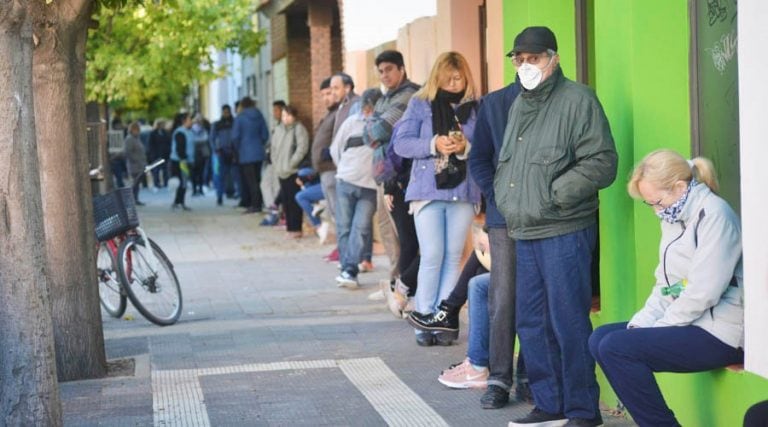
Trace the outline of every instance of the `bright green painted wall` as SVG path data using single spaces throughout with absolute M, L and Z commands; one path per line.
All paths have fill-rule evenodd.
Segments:
M 592 317 L 595 325 L 626 320 L 643 305 L 653 283 L 653 272 L 658 260 L 659 225 L 657 219 L 647 207 L 630 199 L 626 192 L 626 184 L 633 165 L 649 152 L 662 147 L 673 149 L 690 156 L 689 65 L 688 54 L 689 40 L 688 2 L 684 0 L 594 0 L 594 58 L 590 58 L 595 87 L 608 117 L 619 154 L 619 169 L 616 183 L 600 193 L 601 293 L 601 311 Z M 657 376 L 666 399 L 682 424 L 688 426 L 738 426 L 747 408 L 754 403 L 768 398 L 768 381 L 751 374 L 720 370 L 692 375 L 664 374 Z M 510 49 L 515 35 L 527 25 L 548 25 L 557 35 L 565 75 L 575 79 L 575 54 L 574 1 L 504 0 L 505 49 Z M 600 372 L 601 399 L 611 406 L 616 404 L 615 396 Z M 508 61 L 505 67 L 506 82 L 514 79 L 514 69 Z
M 505 35 L 504 36 L 504 51 L 507 52 L 512 49 L 515 36 L 528 26 L 547 26 L 555 33 L 558 44 L 558 52 L 561 58 L 561 65 L 566 76 L 575 79 L 575 41 L 574 2 L 570 0 L 504 0 L 503 5 Z M 505 62 L 505 82 L 513 82 L 515 75 L 515 70 L 510 60 Z

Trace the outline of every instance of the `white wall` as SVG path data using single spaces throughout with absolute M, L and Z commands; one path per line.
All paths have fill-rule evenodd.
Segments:
M 768 43 L 768 26 L 765 21 L 768 16 L 768 2 L 761 0 L 740 0 L 738 4 L 738 31 L 739 101 L 742 221 L 744 249 L 746 349 L 745 366 L 747 370 L 768 378 L 768 334 L 765 329 L 768 324 L 768 240 L 768 192 L 766 188 L 768 181 L 768 85 L 765 75 L 768 70 L 768 57 L 763 53 Z

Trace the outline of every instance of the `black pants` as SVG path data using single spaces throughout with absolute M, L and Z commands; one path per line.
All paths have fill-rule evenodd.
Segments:
M 489 271 L 481 264 L 474 251 L 470 255 L 465 264 L 454 288 L 449 296 L 446 300 L 451 307 L 462 307 L 467 300 L 468 296 L 468 288 L 469 280 L 478 275 L 483 274 Z
M 417 281 L 420 258 L 419 253 L 419 245 L 415 227 L 414 216 L 408 213 L 409 208 L 408 203 L 404 201 L 405 194 L 403 190 L 398 189 L 393 195 L 393 208 L 391 215 L 396 228 L 400 245 L 400 256 L 398 260 L 398 269 L 400 272 L 400 279 L 409 289 L 408 296 L 414 296 L 417 288 Z
M 263 198 L 260 187 L 261 175 L 261 162 L 254 162 L 252 163 L 248 163 L 240 164 L 240 170 L 243 180 L 244 188 L 241 189 L 242 194 L 241 205 L 260 211 L 263 207 Z
M 203 185 L 207 183 L 204 182 L 204 173 L 206 165 L 209 159 L 208 157 L 202 157 L 200 156 L 195 158 L 192 174 L 193 194 L 202 194 L 203 190 Z
M 744 420 L 744 427 L 763 427 L 768 426 L 768 401 L 764 401 L 754 405 L 750 407 L 745 415 Z
M 303 211 L 296 201 L 295 196 L 301 188 L 296 184 L 297 174 L 293 174 L 287 178 L 279 178 L 281 196 L 286 220 L 286 229 L 290 232 L 302 232 L 302 227 Z
M 142 173 L 144 172 L 140 172 L 132 175 L 132 188 L 135 202 L 140 202 L 139 197 L 140 189 L 142 182 L 142 176 L 145 180 L 147 176 Z
M 186 183 L 187 179 L 186 175 L 181 171 L 180 167 L 180 163 L 177 161 L 171 161 L 171 176 L 179 178 L 179 186 L 176 191 L 176 195 L 174 201 L 174 205 L 179 205 L 184 206 L 185 204 Z

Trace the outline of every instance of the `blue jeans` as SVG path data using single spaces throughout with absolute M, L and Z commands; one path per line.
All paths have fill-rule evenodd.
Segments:
M 295 200 L 306 214 L 313 226 L 318 227 L 321 223 L 321 219 L 311 214 L 313 209 L 312 204 L 324 199 L 324 196 L 321 184 L 312 184 L 314 185 L 305 186 L 303 190 L 299 191 L 296 195 Z
M 238 168 L 236 164 L 222 162 L 219 157 L 218 166 L 218 173 L 214 173 L 214 183 L 216 188 L 217 198 L 221 199 L 226 192 L 227 188 L 227 183 L 231 180 L 236 194 L 240 195 L 240 178 Z
M 525 361 L 531 390 L 537 407 L 546 412 L 555 414 L 561 413 L 570 418 L 591 419 L 600 415 L 598 405 L 599 389 L 595 375 L 595 362 L 588 349 L 588 341 L 592 328 L 589 316 L 591 305 L 591 271 L 592 255 L 596 240 L 596 225 L 560 236 L 533 240 L 516 240 L 517 267 L 516 280 L 516 322 L 520 345 Z
M 491 273 L 485 273 L 476 276 L 470 279 L 468 288 L 469 294 L 469 327 L 467 356 L 473 365 L 487 367 L 489 366 L 489 319 L 488 300 L 491 277 Z
M 420 313 L 427 314 L 436 312 L 440 302 L 448 297 L 455 285 L 460 272 L 460 261 L 469 228 L 474 215 L 474 208 L 472 204 L 464 202 L 432 201 L 420 209 L 415 218 L 415 223 L 421 254 L 417 281 L 418 287 L 415 296 L 415 310 Z
M 372 239 L 372 224 L 373 216 L 376 210 L 376 190 L 360 187 L 337 179 L 336 189 L 337 193 L 336 216 L 337 240 L 342 270 L 356 278 L 359 271 L 358 265 L 362 259 L 366 242 Z
M 743 353 L 741 349 L 728 346 L 706 331 L 696 326 L 635 328 L 627 330 L 627 322 L 603 325 L 596 329 L 589 339 L 589 347 L 592 354 L 598 362 L 619 398 L 629 411 L 634 421 L 640 426 L 679 426 L 674 414 L 666 404 L 654 376 L 654 372 L 670 372 L 687 373 L 704 371 L 722 367 L 743 361 Z

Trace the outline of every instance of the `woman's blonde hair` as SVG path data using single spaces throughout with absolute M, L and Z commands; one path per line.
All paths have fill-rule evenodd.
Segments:
M 684 157 L 672 150 L 662 149 L 651 152 L 645 156 L 642 160 L 634 169 L 627 187 L 630 196 L 636 199 L 642 198 L 638 188 L 638 183 L 642 180 L 653 184 L 662 189 L 670 190 L 677 181 L 691 182 L 692 177 L 708 186 L 713 192 L 717 192 L 719 187 L 714 167 L 710 160 L 702 157 L 697 157 L 691 160 L 693 168 Z
M 462 101 L 476 99 L 477 92 L 469 65 L 463 54 L 453 51 L 441 53 L 436 60 L 424 85 L 414 96 L 430 101 L 434 100 L 441 85 L 452 71 L 458 71 L 465 80 L 466 84 L 465 93 Z

